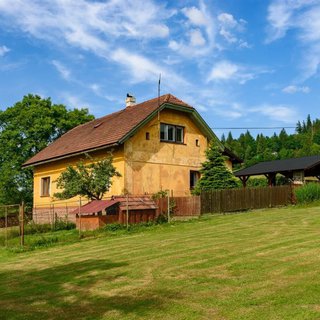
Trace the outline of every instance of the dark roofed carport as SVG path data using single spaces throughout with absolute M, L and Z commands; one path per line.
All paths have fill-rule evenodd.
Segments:
M 236 171 L 234 174 L 237 177 L 242 181 L 244 188 L 246 185 L 246 183 L 250 176 L 259 175 L 264 175 L 267 177 L 269 186 L 275 185 L 275 178 L 277 173 L 281 174 L 290 179 L 293 179 L 294 173 L 299 172 L 303 172 L 305 176 L 314 176 L 320 179 L 320 155 L 316 155 L 312 156 L 297 158 L 293 158 L 282 160 L 278 160 L 263 162 L 259 163 L 247 168 Z

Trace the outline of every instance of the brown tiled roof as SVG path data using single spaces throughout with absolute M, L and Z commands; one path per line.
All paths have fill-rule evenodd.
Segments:
M 72 211 L 71 214 L 80 214 L 78 213 L 85 214 L 90 214 L 97 213 L 106 209 L 120 202 L 120 200 L 94 200 Z
M 96 213 L 104 210 L 118 203 L 120 207 L 120 211 L 125 211 L 127 208 L 127 198 L 124 196 L 117 196 L 110 200 L 94 200 L 80 207 L 80 213 L 86 215 Z M 148 196 L 133 196 L 129 195 L 128 198 L 128 210 L 144 210 L 157 209 L 156 203 Z M 79 207 L 71 212 L 71 214 L 79 214 Z
M 99 148 L 116 144 L 138 125 L 155 111 L 159 105 L 168 104 L 173 104 L 193 109 L 194 108 L 169 93 L 158 98 L 155 98 L 126 108 L 117 112 L 113 113 L 78 126 L 69 131 L 51 144 L 24 163 L 22 167 L 39 164 L 39 163 L 72 155 Z

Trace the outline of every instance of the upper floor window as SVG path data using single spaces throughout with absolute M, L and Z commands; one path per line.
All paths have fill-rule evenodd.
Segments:
M 50 177 L 43 177 L 45 178 L 41 178 L 41 195 L 42 197 L 46 197 L 50 196 Z
M 174 142 L 179 143 L 183 143 L 184 141 L 184 128 L 180 126 L 173 125 L 161 123 L 160 128 L 160 140 L 163 141 Z

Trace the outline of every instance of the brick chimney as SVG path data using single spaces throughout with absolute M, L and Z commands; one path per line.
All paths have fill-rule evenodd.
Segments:
M 136 104 L 136 98 L 132 95 L 128 93 L 127 92 L 126 103 L 126 107 L 132 106 Z

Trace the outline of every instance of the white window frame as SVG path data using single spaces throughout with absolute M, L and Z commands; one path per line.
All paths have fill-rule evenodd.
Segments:
M 182 144 L 184 143 L 184 127 L 182 126 L 173 125 L 171 124 L 161 123 L 160 126 L 160 141 L 165 142 L 170 142 Z M 182 141 L 177 141 L 177 129 L 181 130 L 181 137 Z M 172 139 L 169 139 L 169 129 L 172 129 Z M 163 133 L 163 138 L 161 137 L 161 133 Z

